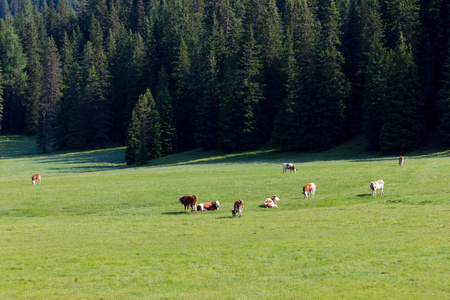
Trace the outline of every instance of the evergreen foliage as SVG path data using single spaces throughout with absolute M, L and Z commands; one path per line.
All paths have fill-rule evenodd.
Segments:
M 123 145 L 132 143 L 129 124 L 141 96 L 152 90 L 156 96 L 152 112 L 158 112 L 160 129 L 159 146 L 146 143 L 147 158 L 139 158 L 139 163 L 158 156 L 199 147 L 229 152 L 256 148 L 269 143 L 281 150 L 317 151 L 329 148 L 352 136 L 362 134 L 366 137 L 370 150 L 380 150 L 385 154 L 402 153 L 424 146 L 424 131 L 438 138 L 427 141 L 447 140 L 449 124 L 447 99 L 448 63 L 444 65 L 449 46 L 449 7 L 444 0 L 282 0 L 228 0 L 212 1 L 198 0 L 136 1 L 120 0 L 42 0 L 0 0 L 0 53 L 3 99 L 0 103 L 0 127 L 3 133 L 38 134 L 38 148 L 47 152 L 49 144 L 58 149 L 102 148 L 108 142 Z M 49 60 L 55 62 L 49 70 Z
M 146 93 L 139 96 L 139 99 L 132 113 L 132 116 L 127 136 L 127 142 L 126 155 L 125 159 L 128 165 L 142 165 L 148 163 L 149 160 L 160 157 L 161 153 L 161 134 L 159 120 L 159 115 L 152 95 L 149 89 L 147 89 Z

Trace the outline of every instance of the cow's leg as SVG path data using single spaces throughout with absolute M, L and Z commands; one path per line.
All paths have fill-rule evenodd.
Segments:
M 383 188 L 382 186 L 380 190 L 381 190 L 381 195 L 385 194 L 384 193 Z

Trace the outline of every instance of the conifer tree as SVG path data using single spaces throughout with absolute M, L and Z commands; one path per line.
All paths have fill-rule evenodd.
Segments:
M 42 106 L 40 110 L 39 128 L 37 141 L 38 149 L 45 153 L 48 151 L 48 147 L 53 138 L 53 131 L 55 119 L 55 114 L 57 105 L 62 95 L 62 86 L 63 82 L 60 57 L 54 39 L 50 37 L 46 40 L 43 61 L 43 69 L 46 75 L 43 80 L 42 93 Z
M 337 7 L 334 0 L 329 0 L 327 7 L 326 19 L 323 26 L 320 44 L 318 48 L 315 63 L 315 70 L 313 86 L 315 90 L 310 103 L 305 104 L 305 109 L 306 115 L 302 116 L 305 121 L 303 128 L 304 130 L 305 146 L 311 150 L 323 150 L 339 143 L 343 136 L 344 104 L 348 96 L 349 88 L 348 80 L 342 70 L 343 58 L 339 48 L 340 44 L 339 17 Z
M 218 122 L 220 95 L 220 87 L 218 75 L 218 68 L 215 54 L 212 49 L 207 59 L 209 64 L 210 65 L 204 78 L 204 92 L 199 100 L 197 112 L 196 127 L 196 139 L 199 146 L 207 150 L 215 149 L 217 147 L 218 129 Z
M 248 30 L 246 42 L 243 47 L 243 50 L 240 58 L 238 74 L 239 78 L 238 89 L 238 100 L 237 115 L 230 117 L 236 117 L 240 122 L 238 129 L 239 130 L 238 143 L 238 150 L 242 150 L 251 149 L 261 145 L 263 136 L 261 129 L 257 127 L 257 117 L 258 107 L 263 97 L 263 89 L 264 85 L 262 76 L 263 68 L 260 55 L 260 48 L 254 37 L 252 26 L 250 25 Z
M 11 23 L 7 24 L 2 21 L 2 37 L 3 43 L 1 57 L 4 79 L 4 107 L 3 128 L 4 132 L 13 133 L 22 133 L 25 128 L 25 121 L 23 117 L 25 114 L 25 103 L 23 102 L 26 89 L 27 75 L 25 71 L 27 60 L 18 36 L 15 32 L 13 25 Z
M 47 37 L 40 36 L 41 30 L 37 27 L 40 25 L 36 23 L 32 15 L 31 4 L 30 2 L 28 8 L 24 5 L 20 12 L 19 24 L 21 39 L 27 59 L 27 65 L 25 69 L 28 76 L 28 84 L 26 92 L 27 100 L 25 104 L 26 113 L 25 117 L 26 127 L 25 133 L 32 135 L 37 133 L 40 108 L 42 104 L 42 91 L 43 71 L 41 57 L 43 55 L 42 40 Z
M 103 147 L 104 143 L 110 139 L 109 135 L 111 126 L 110 75 L 107 63 L 107 58 L 104 51 L 102 33 L 100 25 L 96 19 L 92 18 L 90 33 L 90 40 L 86 43 L 83 61 L 83 75 L 84 79 L 82 96 L 87 109 L 85 115 L 88 119 L 85 129 L 86 136 L 90 147 L 97 149 Z
M 188 150 L 196 147 L 194 132 L 195 132 L 195 122 L 197 103 L 197 99 L 194 94 L 194 84 L 192 74 L 192 69 L 191 56 L 190 58 L 188 47 L 184 40 L 181 40 L 174 72 L 175 84 L 175 93 L 174 98 L 175 105 L 174 109 L 177 123 L 176 126 L 178 133 L 178 141 L 177 143 L 181 150 Z
M 365 138 L 368 143 L 368 150 L 379 150 L 379 143 L 380 133 L 383 122 L 381 110 L 383 106 L 383 102 L 385 90 L 385 73 L 386 50 L 383 45 L 381 32 L 377 32 L 372 38 L 372 44 L 370 45 L 368 59 L 366 66 L 364 69 L 363 96 L 364 100 L 363 107 L 363 120 L 362 127 Z
M 161 155 L 163 156 L 175 153 L 177 149 L 177 133 L 175 125 L 175 120 L 173 108 L 173 101 L 169 91 L 168 75 L 163 65 L 159 74 L 158 79 L 156 90 L 157 96 L 155 100 L 156 104 L 157 110 L 160 116 L 161 140 Z
M 448 44 L 447 54 L 447 58 L 443 67 L 443 80 L 442 84 L 443 84 L 442 88 L 440 92 L 440 103 L 439 109 L 441 113 L 440 116 L 440 135 L 445 146 L 450 146 L 450 40 Z
M 0 134 L 2 129 L 3 111 L 3 100 L 4 102 L 3 95 L 3 72 L 1 68 L 1 62 L 0 65 Z
M 380 148 L 383 154 L 401 154 L 415 149 L 420 145 L 423 140 L 424 122 L 424 117 L 422 113 L 422 101 L 417 67 L 414 61 L 411 48 L 407 45 L 405 40 L 400 36 L 399 42 L 396 48 L 390 52 L 387 58 L 385 72 L 386 88 L 382 106 L 383 112 L 383 123 L 380 134 Z
M 313 87 L 313 79 L 315 75 L 315 59 L 321 27 L 314 13 L 314 7 L 309 7 L 307 0 L 295 1 L 286 1 L 286 22 L 287 26 L 285 36 L 285 58 L 286 63 L 284 70 L 287 80 L 285 85 L 286 95 L 276 119 L 276 130 L 274 130 L 274 142 L 277 147 L 287 150 L 308 150 L 305 132 L 308 125 L 311 112 L 310 107 L 313 96 L 316 92 Z
M 289 29 L 286 34 L 285 43 L 285 57 L 286 64 L 284 71 L 287 77 L 285 87 L 286 93 L 274 122 L 274 128 L 272 140 L 272 146 L 284 150 L 294 150 L 299 148 L 299 133 L 301 130 L 300 114 L 299 112 L 300 108 L 298 104 L 299 99 L 299 71 L 294 49 L 293 44 L 292 33 Z
M 9 7 L 8 0 L 0 0 L 0 19 L 3 19 L 9 16 L 11 16 L 11 13 Z
M 149 160 L 160 157 L 161 149 L 161 136 L 159 120 L 159 116 L 151 93 L 149 89 L 147 89 L 146 93 L 140 96 L 132 113 L 132 117 L 127 136 L 126 162 L 129 165 L 135 164 L 140 165 L 146 164 Z

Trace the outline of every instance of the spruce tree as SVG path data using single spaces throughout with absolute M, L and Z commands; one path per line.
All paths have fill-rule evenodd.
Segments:
M 25 120 L 23 117 L 25 114 L 25 108 L 24 97 L 27 85 L 27 75 L 25 71 L 27 60 L 18 36 L 15 32 L 13 25 L 11 23 L 7 24 L 2 21 L 2 39 L 3 41 L 1 57 L 4 79 L 4 107 L 3 128 L 4 132 L 13 133 L 17 134 L 22 133 L 25 128 Z
M 218 68 L 216 58 L 214 51 L 211 51 L 207 59 L 209 66 L 204 78 L 204 92 L 199 101 L 197 110 L 196 129 L 196 138 L 198 146 L 199 146 L 207 150 L 215 149 L 217 147 L 218 129 L 218 121 L 220 96 L 220 85 L 218 75 Z
M 303 126 L 304 130 L 305 146 L 311 150 L 323 150 L 339 143 L 343 137 L 344 105 L 349 92 L 349 84 L 345 75 L 342 71 L 343 58 L 339 49 L 340 43 L 339 17 L 337 7 L 334 0 L 330 0 L 327 7 L 326 19 L 323 26 L 320 44 L 317 50 L 315 65 L 314 81 L 312 85 L 315 90 L 310 103 L 305 103 L 305 111 L 307 114 L 302 118 L 306 121 Z
M 55 119 L 55 114 L 57 105 L 62 95 L 62 86 L 63 82 L 60 57 L 54 39 L 50 36 L 45 43 L 45 48 L 43 60 L 43 69 L 46 75 L 44 78 L 42 88 L 42 106 L 40 110 L 39 128 L 38 132 L 37 143 L 38 149 L 44 153 L 48 152 L 48 147 L 52 141 L 53 137 L 53 131 Z
M 4 85 L 3 78 L 3 72 L 1 68 L 1 62 L 0 65 L 0 134 L 2 129 L 3 111 L 3 100 L 4 102 L 3 95 L 3 83 Z
M 443 67 L 443 75 L 442 88 L 440 92 L 440 101 L 439 105 L 440 115 L 440 135 L 445 146 L 450 146 L 450 40 L 448 44 L 447 54 L 447 58 Z
M 364 69 L 363 94 L 363 116 L 362 129 L 366 140 L 368 144 L 368 150 L 379 150 L 379 143 L 380 133 L 383 122 L 382 112 L 386 81 L 384 71 L 385 73 L 386 50 L 383 45 L 381 32 L 378 32 L 371 37 L 372 43 L 367 51 L 369 51 L 368 60 Z
M 259 105 L 263 98 L 263 90 L 264 86 L 262 74 L 263 70 L 263 66 L 261 62 L 260 52 L 260 48 L 254 37 L 252 25 L 250 25 L 248 30 L 246 42 L 243 47 L 238 72 L 239 79 L 237 96 L 239 101 L 237 109 L 238 114 L 230 117 L 236 117 L 240 121 L 238 141 L 238 150 L 246 150 L 261 146 L 263 135 L 261 128 L 257 128 L 257 116 Z
M 387 58 L 385 72 L 386 88 L 384 93 L 382 109 L 383 111 L 383 123 L 380 133 L 380 148 L 383 154 L 402 154 L 415 149 L 420 145 L 423 140 L 424 126 L 424 120 L 417 66 L 414 61 L 412 51 L 401 35 L 399 42 L 396 48 L 390 52 Z
M 159 115 L 157 111 L 156 106 L 149 88 L 146 93 L 140 96 L 132 113 L 132 117 L 127 136 L 126 161 L 128 165 L 136 164 L 141 165 L 148 163 L 149 160 L 160 157 L 161 153 L 161 134 L 159 120 Z

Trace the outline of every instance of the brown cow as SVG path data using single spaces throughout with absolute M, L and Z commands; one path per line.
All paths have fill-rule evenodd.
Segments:
M 304 186 L 303 189 L 304 198 L 308 198 L 308 193 L 312 195 L 311 196 L 313 199 L 316 191 L 316 185 L 313 183 L 309 183 Z
M 234 210 L 232 210 L 232 216 L 234 217 L 238 214 L 240 218 L 244 207 L 244 201 L 240 199 L 234 203 Z
M 32 179 L 32 184 L 35 185 L 37 179 L 38 180 L 40 185 L 41 183 L 41 174 L 34 174 L 31 179 Z
M 197 210 L 204 211 L 214 210 L 218 210 L 220 206 L 221 203 L 218 201 L 213 201 L 215 202 L 211 202 L 201 203 L 197 205 Z
M 399 166 L 403 166 L 404 161 L 404 157 L 402 156 L 400 156 L 399 159 Z
M 180 196 L 179 199 L 179 203 L 182 203 L 184 206 L 184 210 L 187 211 L 190 205 L 191 208 L 191 212 L 193 212 L 195 210 L 196 213 L 197 211 L 197 206 L 198 200 L 196 196 L 194 195 L 187 195 L 183 196 Z

